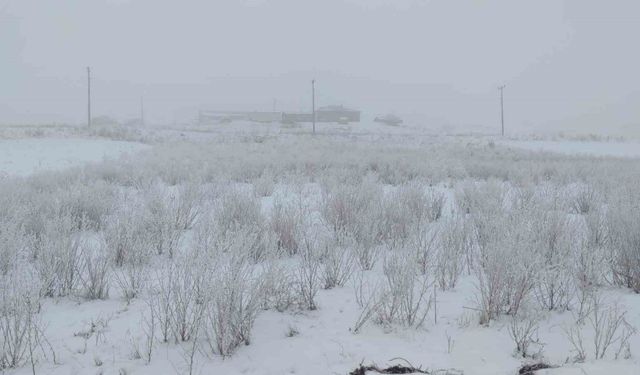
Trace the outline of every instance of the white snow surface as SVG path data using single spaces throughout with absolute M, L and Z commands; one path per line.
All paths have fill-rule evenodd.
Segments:
M 41 171 L 60 170 L 90 162 L 97 162 L 107 159 L 114 159 L 128 153 L 134 153 L 150 147 L 141 143 L 95 139 L 71 138 L 30 138 L 28 139 L 14 139 L 0 140 L 0 176 L 24 176 Z
M 523 361 L 514 354 L 513 345 L 508 333 L 508 320 L 499 320 L 486 327 L 478 326 L 476 314 L 467 306 L 474 306 L 475 282 L 467 275 L 453 291 L 438 292 L 436 309 L 431 310 L 426 326 L 416 330 L 397 327 L 388 330 L 373 324 L 367 324 L 359 334 L 353 334 L 351 329 L 360 312 L 354 299 L 354 287 L 350 281 L 345 287 L 319 291 L 318 300 L 319 309 L 311 312 L 261 312 L 256 321 L 250 345 L 241 347 L 232 357 L 224 359 L 201 350 L 196 355 L 194 374 L 237 374 L 260 375 L 305 374 L 311 375 L 347 374 L 361 363 L 385 366 L 404 362 L 391 360 L 398 357 L 428 369 L 453 368 L 464 370 L 465 375 L 514 375 Z M 39 363 L 36 370 L 43 374 L 188 374 L 186 347 L 174 344 L 157 343 L 150 365 L 134 355 L 144 341 L 143 314 L 147 308 L 145 301 L 137 299 L 127 306 L 115 289 L 109 299 L 102 301 L 85 301 L 79 298 L 48 299 L 44 301 L 41 318 L 46 330 L 46 335 L 56 353 L 56 364 L 51 360 Z M 0 175 L 27 175 L 38 171 L 57 170 L 140 151 L 148 147 L 139 143 L 89 139 L 21 139 L 17 140 L 0 140 Z M 508 146 L 565 153 L 640 157 L 640 145 L 627 143 L 514 141 L 504 143 Z M 570 312 L 548 314 L 540 325 L 539 335 L 546 359 L 555 364 L 564 364 L 571 354 L 571 347 L 564 336 L 563 327 L 574 320 Z M 565 365 L 561 368 L 540 371 L 539 375 L 629 375 L 640 374 L 640 367 L 636 358 L 626 360 L 607 360 Z M 628 320 L 635 326 L 640 326 L 640 306 L 635 295 L 628 291 L 611 291 L 610 297 L 619 301 L 629 310 Z M 86 340 L 79 335 L 96 321 L 108 321 L 105 331 Z M 31 375 L 31 368 L 26 366 L 9 373 Z M 267 212 L 273 204 L 273 197 L 265 197 L 262 203 Z M 640 338 L 637 334 L 632 340 L 635 355 L 640 345 Z M 293 337 L 286 337 L 292 327 L 300 333 Z M 379 269 L 370 272 L 380 275 Z

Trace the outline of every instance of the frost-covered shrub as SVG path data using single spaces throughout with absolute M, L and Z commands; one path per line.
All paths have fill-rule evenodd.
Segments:
M 509 334 L 515 345 L 515 349 L 516 353 L 524 358 L 531 356 L 530 349 L 531 345 L 535 343 L 536 339 L 535 340 L 539 326 L 540 316 L 533 311 L 528 311 L 526 312 L 520 312 L 518 315 L 512 316 L 508 328 Z
M 416 228 L 410 236 L 407 242 L 407 248 L 412 252 L 419 270 L 423 275 L 435 271 L 436 259 L 436 255 L 443 252 L 441 248 L 440 233 L 439 229 L 430 225 L 423 225 Z
M 348 185 L 344 184 L 326 188 L 323 192 L 323 201 L 321 207 L 321 212 L 323 221 L 330 231 L 331 230 L 339 241 L 346 235 L 355 231 L 359 221 L 364 218 L 369 218 L 373 206 L 380 201 L 381 193 L 380 188 L 375 184 L 369 181 L 364 181 L 357 185 Z
M 470 258 L 472 241 L 468 225 L 462 217 L 456 217 L 442 222 L 440 233 L 440 245 L 437 252 L 435 263 L 435 275 L 438 285 L 443 290 L 454 289 L 458 280 L 464 269 L 465 262 Z
M 322 245 L 317 237 L 305 231 L 299 240 L 300 246 L 299 253 L 301 258 L 297 270 L 296 275 L 297 293 L 300 306 L 305 309 L 312 310 L 317 309 L 315 298 L 320 286 L 321 280 L 321 247 Z
M 587 214 L 593 210 L 599 210 L 601 205 L 601 200 L 600 196 L 596 190 L 592 185 L 573 185 L 569 187 L 572 188 L 568 193 L 568 203 L 570 212 L 577 214 Z
M 610 242 L 609 244 L 612 252 L 611 263 L 613 282 L 617 285 L 627 287 L 640 294 L 640 199 L 636 198 L 634 199 L 621 200 L 609 206 L 608 215 Z
M 254 194 L 258 197 L 265 197 L 273 195 L 275 188 L 275 176 L 269 171 L 265 170 L 260 176 L 253 181 Z
M 88 243 L 84 243 L 80 250 L 80 259 L 81 265 L 78 274 L 84 295 L 87 299 L 107 299 L 109 295 L 110 281 L 111 274 L 110 259 L 108 253 L 103 246 L 92 246 Z
M 175 215 L 175 227 L 179 230 L 184 230 L 191 229 L 203 206 L 205 198 L 205 195 L 200 183 L 196 181 L 192 181 L 179 186 L 176 193 L 170 196 L 170 202 L 171 208 Z
M 47 221 L 38 238 L 32 238 L 31 247 L 31 258 L 41 283 L 41 295 L 47 297 L 67 296 L 75 292 L 79 287 L 83 262 L 82 255 L 82 248 L 86 240 L 80 234 L 76 233 L 75 223 L 68 215 L 57 219 Z
M 22 258 L 26 258 L 25 253 L 29 243 L 27 236 L 17 222 L 8 219 L 0 222 L 0 274 L 5 275 L 10 271 L 18 260 Z
M 252 195 L 245 193 L 236 189 L 223 194 L 215 208 L 217 230 L 219 234 L 224 236 L 228 232 L 232 232 L 241 228 L 252 227 L 263 227 L 265 219 L 261 211 L 261 205 L 260 200 Z
M 460 212 L 464 214 L 471 214 L 478 218 L 502 211 L 504 207 L 506 196 L 506 191 L 500 182 L 493 180 L 484 183 L 480 183 L 472 181 L 464 181 L 455 193 L 456 204 Z
M 380 256 L 382 249 L 377 239 L 378 231 L 378 226 L 373 220 L 369 222 L 365 220 L 361 220 L 356 230 L 351 239 L 345 242 L 350 245 L 355 258 L 361 270 L 365 271 L 373 269 L 374 266 Z
M 631 356 L 631 338 L 636 332 L 636 328 L 629 324 L 626 319 L 627 311 L 621 306 L 616 303 L 610 304 L 601 296 L 595 293 L 590 298 L 590 309 L 585 318 L 579 318 L 576 324 L 565 328 L 565 334 L 575 353 L 574 360 L 580 362 L 587 360 L 588 354 L 592 349 L 593 359 L 605 359 L 609 350 L 615 350 L 614 359 L 624 358 L 628 360 Z M 585 335 L 585 326 L 589 328 L 589 337 Z
M 38 360 L 34 357 L 40 350 L 42 330 L 38 314 L 40 309 L 39 294 L 35 276 L 26 268 L 14 270 L 11 274 L 1 275 L 0 280 L 0 369 L 4 370 L 16 368 L 25 364 L 28 360 L 33 361 Z
M 243 260 L 233 259 L 216 269 L 215 283 L 205 313 L 205 334 L 212 352 L 224 356 L 230 356 L 242 344 L 249 345 L 251 338 L 251 333 L 255 319 L 260 308 L 260 298 L 263 288 L 262 283 L 254 278 L 252 269 Z
M 174 258 L 156 269 L 151 275 L 149 283 L 149 298 L 148 302 L 150 314 L 156 322 L 162 342 L 167 342 L 172 339 L 178 342 L 191 340 L 200 328 L 203 319 L 208 297 L 207 289 L 214 284 L 209 284 L 205 276 L 208 269 L 208 263 L 196 257 L 192 258 L 186 256 Z
M 355 264 L 355 260 L 352 253 L 345 248 L 333 244 L 329 244 L 322 259 L 322 272 L 323 288 L 328 289 L 344 286 L 350 278 L 353 272 Z
M 150 256 L 151 248 L 153 241 L 151 237 L 152 232 L 146 222 L 146 218 L 143 211 L 143 208 L 136 205 L 128 205 L 117 211 L 110 217 L 106 221 L 103 233 L 106 249 L 109 253 L 115 266 L 120 267 L 126 264 L 131 263 L 135 264 L 144 263 L 144 260 Z
M 409 237 L 426 224 L 438 220 L 441 216 L 445 201 L 442 193 L 424 191 L 426 187 L 418 182 L 413 182 L 401 186 L 386 196 L 383 201 L 380 213 L 380 231 L 383 239 L 389 248 L 393 248 L 404 247 Z
M 300 211 L 294 204 L 286 204 L 277 200 L 273 206 L 269 220 L 271 229 L 275 233 L 277 240 L 277 248 L 284 251 L 289 255 L 295 255 L 298 250 L 298 245 L 297 240 L 300 234 L 302 216 Z
M 475 257 L 474 272 L 477 278 L 477 300 L 481 312 L 480 323 L 485 324 L 499 315 L 504 314 L 516 315 L 522 305 L 526 301 L 536 284 L 538 261 L 534 250 L 532 236 L 530 228 L 520 215 L 511 214 L 493 217 L 491 222 L 481 228 L 483 244 L 478 247 L 478 253 Z
M 151 232 L 145 221 L 144 213 L 140 212 L 141 208 L 134 205 L 118 211 L 107 221 L 103 235 L 105 244 L 104 248 L 109 254 L 113 267 L 112 274 L 121 291 L 123 296 L 127 302 L 137 297 L 144 288 L 147 280 L 147 268 L 152 257 L 153 247 L 153 242 L 150 236 Z
M 423 324 L 432 305 L 431 290 L 433 283 L 428 275 L 421 274 L 413 262 L 410 254 L 404 254 L 401 250 L 388 255 L 385 259 L 383 268 L 385 277 L 385 282 L 379 293 L 376 305 L 375 318 L 378 323 L 383 325 L 398 324 L 408 327 L 419 327 Z
M 172 258 L 178 249 L 181 236 L 181 231 L 176 228 L 176 214 L 171 204 L 167 192 L 161 187 L 157 186 L 145 193 L 145 214 L 146 216 L 145 223 L 149 232 L 152 247 L 154 248 L 156 253 L 160 255 L 165 254 Z
M 567 271 L 571 269 L 574 237 L 569 234 L 576 230 L 564 213 L 556 211 L 541 212 L 533 211 L 532 219 L 535 251 L 538 257 L 540 270 L 536 281 L 535 294 L 538 301 L 542 307 L 548 310 L 556 310 L 563 311 L 568 309 L 574 292 L 573 276 Z
M 115 187 L 102 181 L 97 181 L 89 184 L 85 184 L 77 183 L 66 186 L 53 193 L 57 207 L 58 213 L 64 213 L 70 216 L 79 229 L 91 229 L 96 230 L 102 228 L 104 220 L 111 210 L 114 204 L 115 198 Z
M 602 212 L 598 210 L 593 210 L 583 216 L 584 222 L 581 229 L 585 231 L 581 239 L 576 239 L 577 242 L 573 248 L 570 271 L 573 276 L 573 282 L 575 287 L 577 307 L 576 312 L 579 318 L 583 318 L 588 309 L 588 302 L 592 295 L 598 287 L 604 284 L 610 274 L 609 261 L 611 257 L 607 253 L 608 236 L 607 231 L 606 215 Z
M 296 304 L 296 279 L 286 266 L 280 265 L 275 262 L 270 262 L 266 267 L 260 276 L 263 284 L 262 309 L 275 309 L 276 311 L 283 312 Z

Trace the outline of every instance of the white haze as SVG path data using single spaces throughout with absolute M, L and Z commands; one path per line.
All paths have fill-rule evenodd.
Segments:
M 149 120 L 156 123 L 187 122 L 194 118 L 199 108 L 220 109 L 272 110 L 275 98 L 277 110 L 307 110 L 310 106 L 310 79 L 316 78 L 319 104 L 344 104 L 362 109 L 368 115 L 389 112 L 411 114 L 426 126 L 456 125 L 483 131 L 499 123 L 498 85 L 505 84 L 506 121 L 510 128 L 529 132 L 555 130 L 637 134 L 640 127 L 640 53 L 636 45 L 640 34 L 640 3 L 633 0 L 452 1 L 374 0 L 274 0 L 270 1 L 206 0 L 175 1 L 163 0 L 0 0 L 0 123 L 81 123 L 85 117 L 85 66 L 91 66 L 94 73 L 94 113 L 124 119 L 138 116 L 139 97 L 144 95 Z

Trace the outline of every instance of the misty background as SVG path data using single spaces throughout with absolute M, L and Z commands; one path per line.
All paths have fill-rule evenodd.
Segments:
M 380 0 L 214 0 L 171 1 L 167 0 L 0 0 L 0 124 L 81 123 L 86 119 L 86 66 L 92 66 L 93 113 L 125 120 L 139 116 L 140 96 L 144 96 L 147 122 L 159 124 L 183 123 L 195 120 L 198 109 L 310 111 L 310 79 L 316 78 L 317 105 L 342 104 L 363 110 L 365 117 L 390 112 L 401 114 L 418 124 L 437 129 L 444 126 L 485 132 L 499 125 L 499 85 L 505 84 L 505 113 L 508 130 L 525 132 L 568 131 L 619 134 L 640 134 L 640 52 L 637 46 L 640 29 L 640 2 L 632 0 L 543 0 L 526 2 L 507 0 L 472 1 Z

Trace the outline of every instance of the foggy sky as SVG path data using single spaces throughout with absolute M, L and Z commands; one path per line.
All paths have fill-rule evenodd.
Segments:
M 502 0 L 421 0 L 99 0 L 0 0 L 0 123 L 82 122 L 86 116 L 84 67 L 91 66 L 94 73 L 94 113 L 125 119 L 138 116 L 139 97 L 144 95 L 149 119 L 155 122 L 186 121 L 195 116 L 198 108 L 271 110 L 276 99 L 277 110 L 306 110 L 310 107 L 309 80 L 316 78 L 319 104 L 344 104 L 362 109 L 369 115 L 389 112 L 422 114 L 427 125 L 458 124 L 473 127 L 493 126 L 499 119 L 498 85 L 506 83 L 505 97 L 507 124 L 526 130 L 561 128 L 595 130 L 640 128 L 640 52 L 637 46 L 640 33 L 640 2 L 633 0 L 548 0 L 526 1 Z

